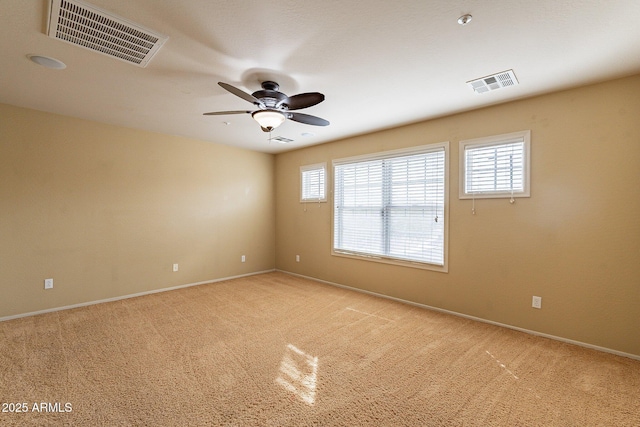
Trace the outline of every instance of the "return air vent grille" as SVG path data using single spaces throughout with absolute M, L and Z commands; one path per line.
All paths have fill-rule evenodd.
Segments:
M 167 39 L 167 37 L 149 30 L 137 24 L 128 21 L 113 14 L 76 0 L 52 0 L 48 34 L 49 36 L 126 62 L 145 67 Z
M 505 87 L 517 85 L 518 81 L 512 69 L 495 74 L 467 82 L 467 83 L 475 92 L 479 94 L 499 89 Z

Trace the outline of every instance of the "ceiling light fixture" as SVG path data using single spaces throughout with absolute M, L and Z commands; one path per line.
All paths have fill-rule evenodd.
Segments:
M 259 110 L 253 113 L 252 112 L 252 117 L 256 120 L 265 131 L 271 131 L 281 125 L 285 120 L 284 114 L 276 110 L 269 109 L 265 110 Z
M 472 15 L 468 14 L 466 14 L 461 16 L 460 16 L 457 21 L 459 24 L 464 26 L 465 25 L 472 21 Z
M 62 62 L 57 59 L 40 55 L 30 54 L 26 57 L 35 63 L 44 67 L 52 69 L 65 69 L 67 65 Z

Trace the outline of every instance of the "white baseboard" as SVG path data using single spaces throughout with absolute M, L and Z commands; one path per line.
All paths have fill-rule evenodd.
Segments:
M 640 360 L 640 355 L 636 355 L 590 344 L 561 337 L 497 322 L 444 309 L 410 301 L 378 293 L 344 285 L 304 275 L 277 269 L 276 271 L 295 276 L 346 289 L 379 297 L 426 309 L 448 314 L 476 321 L 490 324 L 526 333 L 567 343 L 591 349 L 616 355 L 633 359 Z
M 31 312 L 8 316 L 0 317 L 0 322 L 5 321 L 48 313 L 76 308 L 131 298 L 163 292 L 175 290 L 189 287 L 218 282 L 266 273 L 275 271 L 275 269 L 262 271 L 239 275 L 186 284 L 170 287 L 147 291 L 115 297 L 93 301 L 81 303 Z

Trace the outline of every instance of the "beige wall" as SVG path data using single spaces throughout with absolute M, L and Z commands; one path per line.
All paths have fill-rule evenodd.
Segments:
M 276 155 L 276 265 L 279 269 L 564 338 L 640 356 L 640 75 L 605 83 L 546 95 Z M 449 273 L 443 273 L 331 256 L 331 203 L 302 205 L 299 201 L 299 166 L 344 157 L 437 142 L 450 141 L 450 162 Z M 531 198 L 518 200 L 513 206 L 506 199 L 476 200 L 477 215 L 471 215 L 471 200 L 458 200 L 458 144 L 460 140 L 518 131 L 531 129 L 532 180 Z M 541 310 L 530 308 L 533 294 L 543 297 Z M 295 262 L 295 254 L 300 254 L 301 262 Z
M 14 107 L 0 104 L 0 317 L 8 316 L 266 270 L 274 269 L 274 156 L 190 139 L 122 128 Z M 44 291 L 44 278 L 54 278 L 54 289 Z M 179 263 L 179 272 L 172 272 L 172 263 Z M 247 262 L 239 262 L 244 253 Z

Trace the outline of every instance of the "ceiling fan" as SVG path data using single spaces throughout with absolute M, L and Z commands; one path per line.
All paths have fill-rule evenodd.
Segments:
M 231 85 L 223 82 L 217 82 L 221 87 L 233 94 L 255 105 L 258 109 L 254 110 L 224 111 L 203 113 L 207 115 L 250 114 L 258 122 L 264 132 L 269 132 L 281 125 L 287 119 L 306 124 L 318 126 L 326 126 L 330 124 L 327 120 L 307 114 L 290 111 L 307 108 L 322 102 L 325 98 L 323 94 L 316 92 L 298 94 L 290 97 L 278 91 L 279 85 L 272 81 L 264 81 L 261 85 L 262 89 L 250 94 Z

